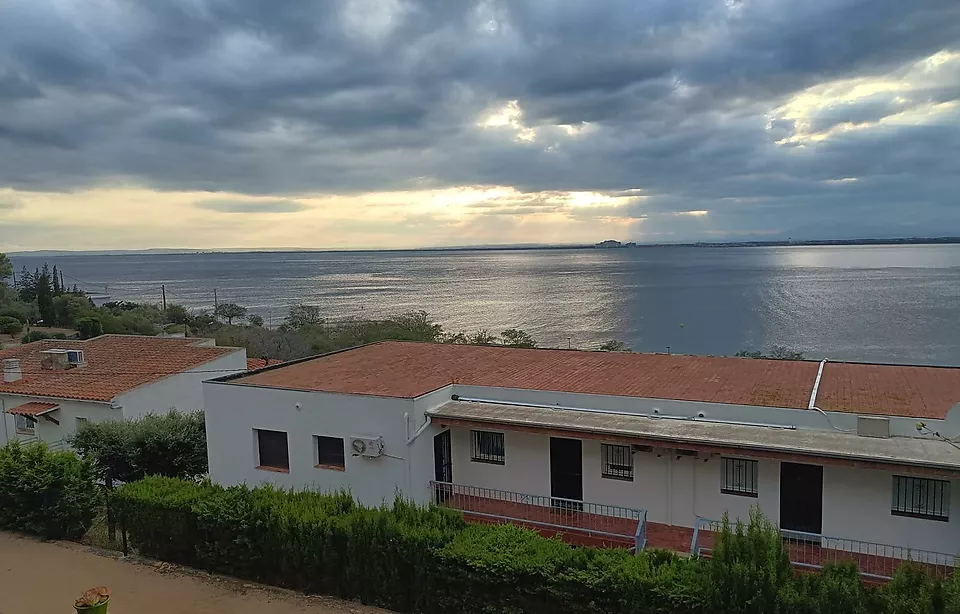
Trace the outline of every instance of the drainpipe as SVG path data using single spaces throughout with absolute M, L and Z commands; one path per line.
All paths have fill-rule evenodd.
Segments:
M 828 361 L 827 359 L 823 359 L 819 365 L 818 371 L 808 404 L 808 409 L 816 409 L 816 403 L 819 386 L 820 385 L 825 365 Z

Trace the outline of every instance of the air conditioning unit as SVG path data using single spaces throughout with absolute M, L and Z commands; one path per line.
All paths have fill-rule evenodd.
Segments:
M 383 449 L 384 445 L 382 436 L 378 437 L 364 437 L 358 436 L 351 438 L 350 442 L 351 452 L 353 456 L 359 456 L 371 458 L 380 457 L 383 453 Z

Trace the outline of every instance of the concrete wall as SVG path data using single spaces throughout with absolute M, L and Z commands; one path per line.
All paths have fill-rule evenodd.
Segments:
M 271 483 L 285 487 L 310 488 L 325 491 L 348 489 L 364 505 L 377 505 L 391 501 L 398 491 L 421 503 L 429 502 L 429 482 L 434 476 L 433 437 L 438 431 L 435 426 L 429 426 L 408 446 L 407 441 L 424 421 L 423 414 L 415 412 L 413 400 L 272 389 L 208 382 L 203 385 L 210 469 L 213 481 L 230 485 Z M 254 429 L 286 431 L 290 465 L 288 474 L 258 469 Z M 316 468 L 315 435 L 344 438 L 347 449 L 344 471 Z M 350 455 L 349 440 L 351 436 L 383 436 L 385 456 L 373 459 Z
M 57 443 L 76 432 L 77 417 L 86 418 L 92 422 L 98 422 L 121 418 L 121 412 L 108 404 L 79 401 L 69 401 L 10 395 L 0 395 L 0 402 L 5 410 L 33 401 L 42 402 L 56 402 L 61 408 L 48 415 L 60 422 L 59 426 L 41 416 L 35 425 L 35 435 L 38 439 L 50 443 Z M 29 435 L 17 435 L 15 428 L 15 419 L 13 415 L 4 413 L 6 430 L 0 424 L 0 441 L 18 439 L 24 441 L 33 438 Z
M 204 409 L 202 382 L 246 370 L 246 351 L 241 349 L 182 373 L 176 374 L 139 387 L 117 396 L 115 402 L 120 405 L 125 418 L 135 418 L 150 413 L 166 413 L 174 408 L 178 410 L 187 412 Z
M 826 412 L 830 421 L 817 411 L 804 409 L 778 408 L 699 402 L 600 395 L 489 387 L 466 386 L 457 384 L 450 387 L 452 392 L 461 396 L 503 401 L 530 403 L 575 408 L 584 408 L 643 414 L 689 418 L 702 414 L 704 419 L 709 419 L 786 426 L 812 430 L 831 431 L 835 428 L 856 432 L 858 414 L 846 412 Z M 915 437 L 920 436 L 916 429 L 917 419 L 908 417 L 882 416 L 890 419 L 890 430 L 892 435 Z M 931 430 L 950 434 L 960 432 L 960 411 L 950 410 L 946 420 L 924 419 Z

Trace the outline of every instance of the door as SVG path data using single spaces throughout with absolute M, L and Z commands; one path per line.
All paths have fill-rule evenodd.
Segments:
M 822 534 L 822 512 L 823 466 L 789 463 L 783 462 L 781 466 L 780 477 L 780 525 L 782 529 L 817 534 Z
M 451 486 L 448 484 L 453 481 L 452 474 L 452 449 L 451 432 L 449 429 L 438 434 L 434 437 L 435 481 L 446 483 L 437 486 L 435 495 L 437 504 L 445 501 L 449 497 Z
M 550 442 L 550 462 L 551 496 L 559 498 L 577 501 L 582 501 L 583 497 L 582 466 L 582 440 L 551 437 Z M 578 507 L 580 505 L 562 501 L 554 501 L 552 505 L 563 507 Z

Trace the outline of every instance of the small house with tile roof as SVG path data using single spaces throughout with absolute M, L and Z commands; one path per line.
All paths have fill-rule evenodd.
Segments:
M 516 522 L 578 542 L 708 552 L 722 516 L 745 520 L 753 507 L 778 524 L 790 542 L 795 564 L 817 567 L 827 560 L 856 560 L 865 574 L 887 578 L 900 561 L 911 558 L 950 570 L 960 549 L 960 378 L 959 368 L 430 344 L 409 342 L 382 342 L 204 382 L 211 478 L 224 484 L 271 483 L 286 487 L 350 490 L 364 505 L 380 505 L 399 493 L 418 502 L 451 505 L 476 521 Z
M 0 414 L 4 419 L 0 434 L 0 442 L 16 439 L 23 441 L 40 440 L 58 448 L 85 421 L 102 421 L 143 416 L 148 413 L 164 413 L 174 408 L 183 411 L 203 409 L 201 381 L 246 371 L 246 352 L 243 348 L 217 347 L 212 339 L 185 339 L 122 335 L 104 335 L 88 340 L 44 340 L 0 351 L 3 375 L 0 385 Z

